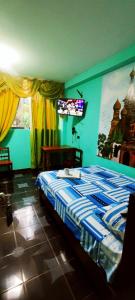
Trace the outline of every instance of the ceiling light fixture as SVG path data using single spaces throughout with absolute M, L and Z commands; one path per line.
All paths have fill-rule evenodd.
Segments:
M 15 49 L 14 49 L 7 45 L 0 43 L 0 70 L 5 71 L 7 71 L 11 69 L 19 60 L 19 56 Z

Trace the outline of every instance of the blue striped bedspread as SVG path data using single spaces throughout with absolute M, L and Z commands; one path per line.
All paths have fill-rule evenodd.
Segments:
M 113 273 L 117 267 L 121 258 L 123 245 L 120 239 L 109 230 L 102 218 L 103 214 L 109 209 L 122 203 L 128 204 L 130 193 L 135 192 L 135 180 L 124 175 L 99 166 L 92 166 L 88 167 L 77 168 L 80 172 L 80 178 L 57 178 L 57 171 L 48 171 L 40 173 L 37 178 L 36 183 L 43 191 L 63 221 L 70 229 L 78 240 L 79 239 L 81 244 L 84 249 L 98 265 L 103 267 L 106 273 L 108 281 L 110 280 Z

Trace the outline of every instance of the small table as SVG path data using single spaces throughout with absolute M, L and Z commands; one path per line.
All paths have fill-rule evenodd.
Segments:
M 52 147 L 47 146 L 43 146 L 41 147 L 42 155 L 42 164 L 43 170 L 51 170 L 67 168 L 77 167 L 81 167 L 82 165 L 82 157 L 83 151 L 80 149 L 74 147 L 66 146 L 68 145 L 65 145 L 61 146 L 50 146 Z

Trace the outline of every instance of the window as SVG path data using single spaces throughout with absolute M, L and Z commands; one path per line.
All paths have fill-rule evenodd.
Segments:
M 27 98 L 20 98 L 20 100 L 17 111 L 14 121 L 12 125 L 12 127 L 17 128 L 30 128 L 31 120 L 31 97 Z

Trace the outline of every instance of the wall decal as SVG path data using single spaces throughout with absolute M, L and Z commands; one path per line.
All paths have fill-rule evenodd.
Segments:
M 98 147 L 97 155 L 101 157 L 121 163 L 128 166 L 135 167 L 135 72 L 133 68 L 133 63 L 108 74 L 103 77 L 102 92 L 101 98 L 100 121 L 98 139 Z

